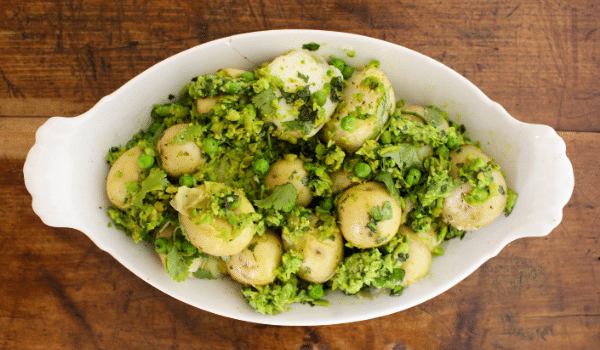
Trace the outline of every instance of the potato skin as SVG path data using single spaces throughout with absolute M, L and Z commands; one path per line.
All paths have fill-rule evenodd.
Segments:
M 126 183 L 130 182 L 136 182 L 139 178 L 141 173 L 141 169 L 138 163 L 138 157 L 143 153 L 141 149 L 136 146 L 123 153 L 113 164 L 107 176 L 106 187 L 108 197 L 111 203 L 116 207 L 124 211 L 126 204 L 125 200 L 127 195 Z
M 273 282 L 276 277 L 276 270 L 281 264 L 281 259 L 283 254 L 282 243 L 279 237 L 272 232 L 267 231 L 264 237 L 259 236 L 255 236 L 250 243 L 249 247 L 230 257 L 227 263 L 227 269 L 231 277 L 235 280 L 243 284 L 257 286 L 265 285 Z
M 208 254 L 216 256 L 225 256 L 237 254 L 247 247 L 254 236 L 255 230 L 254 223 L 252 223 L 238 233 L 236 237 L 231 239 L 224 239 L 222 236 L 224 232 L 226 236 L 231 237 L 234 228 L 226 218 L 213 217 L 212 223 L 202 223 L 198 217 L 192 218 L 188 213 L 184 203 L 177 209 L 180 213 L 179 218 L 181 223 L 184 227 L 190 242 L 201 251 Z M 210 205 L 208 198 L 213 191 L 218 191 L 226 187 L 226 185 L 207 181 L 193 189 L 184 188 L 185 191 L 192 191 L 197 190 L 200 195 L 198 200 L 195 199 L 192 192 L 185 195 L 190 201 L 194 201 L 194 207 L 204 209 Z M 239 196 L 240 206 L 233 211 L 234 215 L 239 215 L 254 212 L 254 208 L 248 199 L 238 190 L 234 190 L 234 193 Z
M 332 278 L 335 273 L 335 268 L 340 264 L 343 259 L 343 255 L 344 245 L 342 235 L 338 229 L 334 230 L 334 235 L 322 241 L 319 238 L 319 231 L 315 226 L 318 220 L 317 216 L 313 215 L 311 222 L 311 226 L 312 230 L 308 231 L 295 243 L 289 240 L 284 239 L 283 242 L 286 251 L 293 250 L 299 253 L 303 256 L 303 262 L 297 276 L 304 280 L 313 283 L 323 283 Z
M 313 200 L 313 194 L 310 188 L 306 186 L 306 179 L 308 179 L 309 174 L 304 168 L 304 162 L 296 156 L 286 155 L 283 159 L 279 160 L 272 164 L 267 173 L 263 179 L 263 183 L 272 190 L 279 185 L 283 185 L 289 182 L 296 188 L 298 196 L 297 195 L 296 205 L 302 206 L 306 206 Z
M 402 282 L 402 286 L 407 286 L 412 284 L 425 276 L 428 272 L 431 266 L 432 260 L 432 255 L 426 244 L 414 233 L 407 233 L 410 244 L 408 256 L 408 259 L 401 265 L 405 272 L 404 278 Z
M 402 214 L 402 210 L 396 201 L 389 193 L 383 184 L 372 182 L 366 182 L 350 188 L 343 192 L 338 202 L 338 217 L 340 229 L 342 234 L 347 241 L 359 248 L 370 248 L 380 246 L 390 241 L 395 235 L 400 225 Z M 376 225 L 377 231 L 376 233 L 367 227 L 371 219 L 370 214 L 373 207 L 383 207 L 386 202 L 390 203 L 392 210 L 392 218 L 388 220 L 378 222 Z
M 186 128 L 188 124 L 183 123 L 170 126 L 165 132 L 157 144 L 157 149 L 160 155 L 161 162 L 160 163 L 161 168 L 170 176 L 177 177 L 195 172 L 200 165 L 205 163 L 202 149 L 195 142 L 191 141 L 184 144 L 173 143 L 173 140 L 178 133 Z
M 464 183 L 453 190 L 444 200 L 442 215 L 443 219 L 449 224 L 461 230 L 473 230 L 488 225 L 501 215 L 506 205 L 507 199 L 507 194 L 500 194 L 477 206 L 472 206 L 465 201 L 464 196 L 474 188 L 469 183 Z M 466 145 L 458 148 L 450 153 L 451 161 L 451 166 L 450 175 L 457 178 L 460 165 L 465 163 L 469 154 L 473 154 L 476 157 L 480 157 L 487 161 L 492 160 L 479 149 L 472 145 Z M 500 170 L 493 170 L 492 174 L 494 181 L 497 185 L 507 189 L 505 180 Z

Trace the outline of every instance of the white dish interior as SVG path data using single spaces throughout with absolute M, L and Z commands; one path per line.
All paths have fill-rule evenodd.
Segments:
M 441 63 L 403 47 L 376 39 L 344 33 L 304 30 L 279 30 L 238 35 L 213 41 L 182 52 L 157 64 L 133 79 L 115 92 L 99 101 L 91 110 L 75 118 L 53 117 L 38 130 L 35 144 L 28 154 L 24 169 L 26 185 L 33 198 L 33 209 L 47 225 L 73 228 L 81 231 L 139 277 L 171 296 L 200 309 L 235 319 L 275 325 L 320 325 L 359 321 L 394 313 L 415 306 L 444 292 L 465 278 L 509 243 L 517 238 L 547 235 L 561 222 L 563 208 L 570 198 L 574 184 L 573 169 L 566 155 L 564 142 L 550 126 L 520 123 L 467 80 Z M 169 94 L 176 94 L 193 77 L 229 67 L 250 69 L 291 49 L 296 49 L 309 42 L 322 44 L 317 54 L 344 58 L 350 65 L 361 66 L 376 58 L 394 86 L 396 97 L 418 104 L 435 104 L 446 110 L 451 119 L 466 125 L 469 135 L 480 142 L 484 151 L 495 159 L 505 171 L 507 182 L 519 195 L 514 211 L 509 217 L 502 216 L 490 225 L 467 235 L 463 240 L 454 240 L 444 243 L 445 254 L 435 258 L 429 275 L 408 288 L 399 297 L 389 297 L 385 293 L 374 299 L 362 300 L 336 292 L 328 295 L 330 307 L 311 307 L 307 305 L 294 305 L 293 310 L 276 316 L 260 315 L 248 306 L 237 284 L 227 279 L 214 281 L 193 279 L 180 283 L 173 281 L 164 270 L 151 245 L 136 244 L 121 231 L 107 225 L 110 220 L 106 213 L 108 201 L 105 191 L 105 178 L 109 168 L 104 159 L 110 146 L 125 144 L 133 134 L 151 123 L 150 112 L 154 103 L 167 103 Z M 355 50 L 356 56 L 351 58 L 346 55 L 349 50 Z

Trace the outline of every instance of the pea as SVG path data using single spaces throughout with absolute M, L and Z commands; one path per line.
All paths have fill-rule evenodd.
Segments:
M 355 167 L 354 171 L 356 176 L 360 178 L 364 178 L 368 177 L 371 173 L 372 169 L 371 168 L 367 163 L 361 162 L 355 166 Z
M 191 175 L 187 174 L 183 174 L 179 179 L 179 185 L 182 186 L 193 187 L 195 182 L 194 178 Z
M 242 79 L 248 81 L 254 81 L 255 79 L 255 77 L 253 73 L 249 72 L 244 72 L 241 76 Z
M 358 123 L 357 119 L 353 116 L 348 116 L 342 118 L 340 125 L 342 129 L 348 132 L 352 132 L 356 130 Z
M 417 184 L 419 181 L 421 177 L 421 173 L 418 169 L 414 168 L 411 168 L 408 172 L 407 176 L 406 177 L 406 182 L 408 186 L 412 186 Z
M 161 125 L 161 123 L 159 122 L 155 122 L 151 124 L 148 130 L 150 133 L 154 134 L 160 129 Z
M 210 138 L 205 138 L 203 141 L 203 146 L 204 152 L 210 155 L 212 155 L 216 153 L 218 149 L 218 143 L 214 138 L 208 137 Z
M 441 146 L 436 148 L 434 153 L 442 158 L 449 159 L 449 148 L 443 145 Z
M 313 94 L 313 98 L 316 103 L 320 106 L 322 106 L 326 103 L 328 95 L 326 91 L 324 90 L 318 90 Z
M 329 64 L 335 67 L 341 71 L 343 71 L 345 64 L 343 60 L 337 58 L 335 59 L 331 60 Z
M 154 165 L 155 161 L 154 157 L 146 153 L 142 153 L 138 158 L 138 164 L 142 170 L 147 170 L 149 169 Z
M 155 244 L 155 251 L 159 254 L 166 254 L 171 250 L 172 246 L 172 242 L 163 237 L 160 237 L 155 240 L 154 246 Z
M 449 137 L 449 138 L 446 144 L 449 149 L 455 149 L 459 147 L 462 143 L 462 139 L 458 136 L 454 137 Z
M 309 290 L 308 294 L 311 299 L 317 300 L 321 299 L 324 295 L 324 291 L 322 285 L 320 284 L 315 284 L 317 285 L 312 285 L 309 289 Z
M 256 174 L 260 176 L 264 176 L 267 172 L 268 171 L 270 166 L 268 161 L 262 158 L 256 160 L 253 164 L 253 170 Z
M 320 204 L 320 207 L 322 210 L 329 211 L 333 208 L 333 199 L 332 197 L 328 197 L 324 199 L 323 199 Z
M 343 78 L 346 79 L 350 78 L 352 76 L 354 69 L 353 67 L 349 66 L 345 66 L 342 71 Z

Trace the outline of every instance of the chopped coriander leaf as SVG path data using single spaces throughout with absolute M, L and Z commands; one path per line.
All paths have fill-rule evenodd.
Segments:
M 255 205 L 260 208 L 267 209 L 271 208 L 276 210 L 280 210 L 285 212 L 289 212 L 294 208 L 297 197 L 297 191 L 293 184 L 289 183 L 285 183 L 287 184 L 276 186 L 271 195 L 263 199 L 255 201 Z
M 305 44 L 301 47 L 304 49 L 310 51 L 317 51 L 320 47 L 320 45 L 316 43 L 312 42 L 311 43 Z

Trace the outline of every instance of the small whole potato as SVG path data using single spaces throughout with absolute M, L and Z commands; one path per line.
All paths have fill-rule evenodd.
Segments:
M 311 230 L 303 234 L 297 242 L 292 241 L 284 238 L 283 242 L 286 251 L 293 250 L 299 253 L 303 256 L 303 262 L 297 276 L 304 280 L 313 283 L 323 283 L 329 280 L 335 273 L 335 269 L 343 259 L 343 253 L 344 245 L 342 236 L 339 229 L 335 229 L 333 235 L 324 240 L 319 240 L 319 229 L 316 225 L 319 220 L 317 216 L 313 215 L 311 221 Z
M 402 265 L 402 269 L 405 271 L 405 275 L 401 285 L 405 286 L 410 285 L 424 277 L 428 272 L 431 266 L 432 260 L 432 255 L 426 244 L 414 233 L 407 233 L 410 244 L 408 258 Z
M 122 210 L 125 210 L 127 191 L 126 184 L 129 182 L 137 182 L 141 173 L 141 169 L 138 163 L 138 157 L 143 153 L 141 149 L 136 146 L 123 153 L 113 164 L 108 174 L 106 184 L 106 188 L 109 200 L 116 207 Z
M 384 244 L 391 240 L 397 232 L 402 218 L 402 211 L 396 200 L 392 197 L 383 184 L 375 182 L 367 182 L 351 187 L 343 192 L 338 202 L 338 217 L 341 233 L 348 242 L 359 248 L 370 248 L 379 246 Z
M 252 240 L 249 246 L 240 252 L 230 257 L 226 264 L 230 275 L 233 279 L 243 284 L 257 286 L 265 285 L 273 282 L 276 277 L 276 269 L 280 266 L 283 253 L 282 244 L 280 238 L 272 232 L 267 231 L 264 236 L 255 236 Z
M 272 190 L 279 185 L 283 185 L 290 182 L 297 189 L 297 194 L 296 205 L 303 206 L 307 206 L 312 200 L 314 196 L 311 190 L 307 185 L 307 182 L 309 174 L 304 168 L 304 162 L 299 158 L 292 155 L 286 155 L 284 158 L 272 164 L 268 171 L 263 179 L 263 184 Z
M 333 194 L 336 194 L 357 183 L 353 179 L 354 174 L 347 172 L 342 169 L 330 173 L 330 177 L 332 181 L 331 189 Z
M 161 168 L 166 171 L 168 175 L 175 177 L 179 177 L 185 174 L 189 174 L 197 171 L 198 167 L 205 163 L 202 149 L 195 142 L 191 141 L 181 144 L 176 142 L 175 138 L 179 132 L 187 128 L 188 124 L 183 123 L 170 126 L 165 132 L 157 144 L 157 149 L 160 155 L 161 162 L 160 163 Z
M 473 188 L 470 184 L 464 183 L 453 190 L 444 200 L 442 211 L 442 218 L 449 224 L 461 230 L 474 230 L 489 224 L 501 215 L 506 205 L 507 200 L 506 183 L 501 171 L 498 168 L 492 171 L 493 180 L 496 185 L 501 186 L 504 190 L 480 205 L 470 205 L 464 198 Z M 483 158 L 485 162 L 492 160 L 474 145 L 464 145 L 450 152 L 451 162 L 451 166 L 450 175 L 458 179 L 458 169 L 466 162 L 470 154 L 477 158 Z
M 254 223 L 250 221 L 249 225 L 237 232 L 228 219 L 204 214 L 210 212 L 211 202 L 211 193 L 229 188 L 224 184 L 206 181 L 202 184 L 193 188 L 181 186 L 171 204 L 179 213 L 179 219 L 184 228 L 190 242 L 202 252 L 216 256 L 225 256 L 237 254 L 248 246 L 254 235 L 255 231 Z M 232 192 L 238 196 L 239 205 L 232 211 L 232 216 L 239 216 L 243 214 L 255 212 L 254 208 L 250 202 L 239 190 L 236 189 Z
M 376 137 L 381 129 L 395 109 L 394 91 L 388 79 L 378 67 L 369 67 L 363 70 L 357 71 L 348 79 L 346 88 L 341 97 L 342 101 L 322 130 L 322 136 L 327 142 L 332 140 L 339 146 L 348 152 L 355 152 L 369 139 Z

